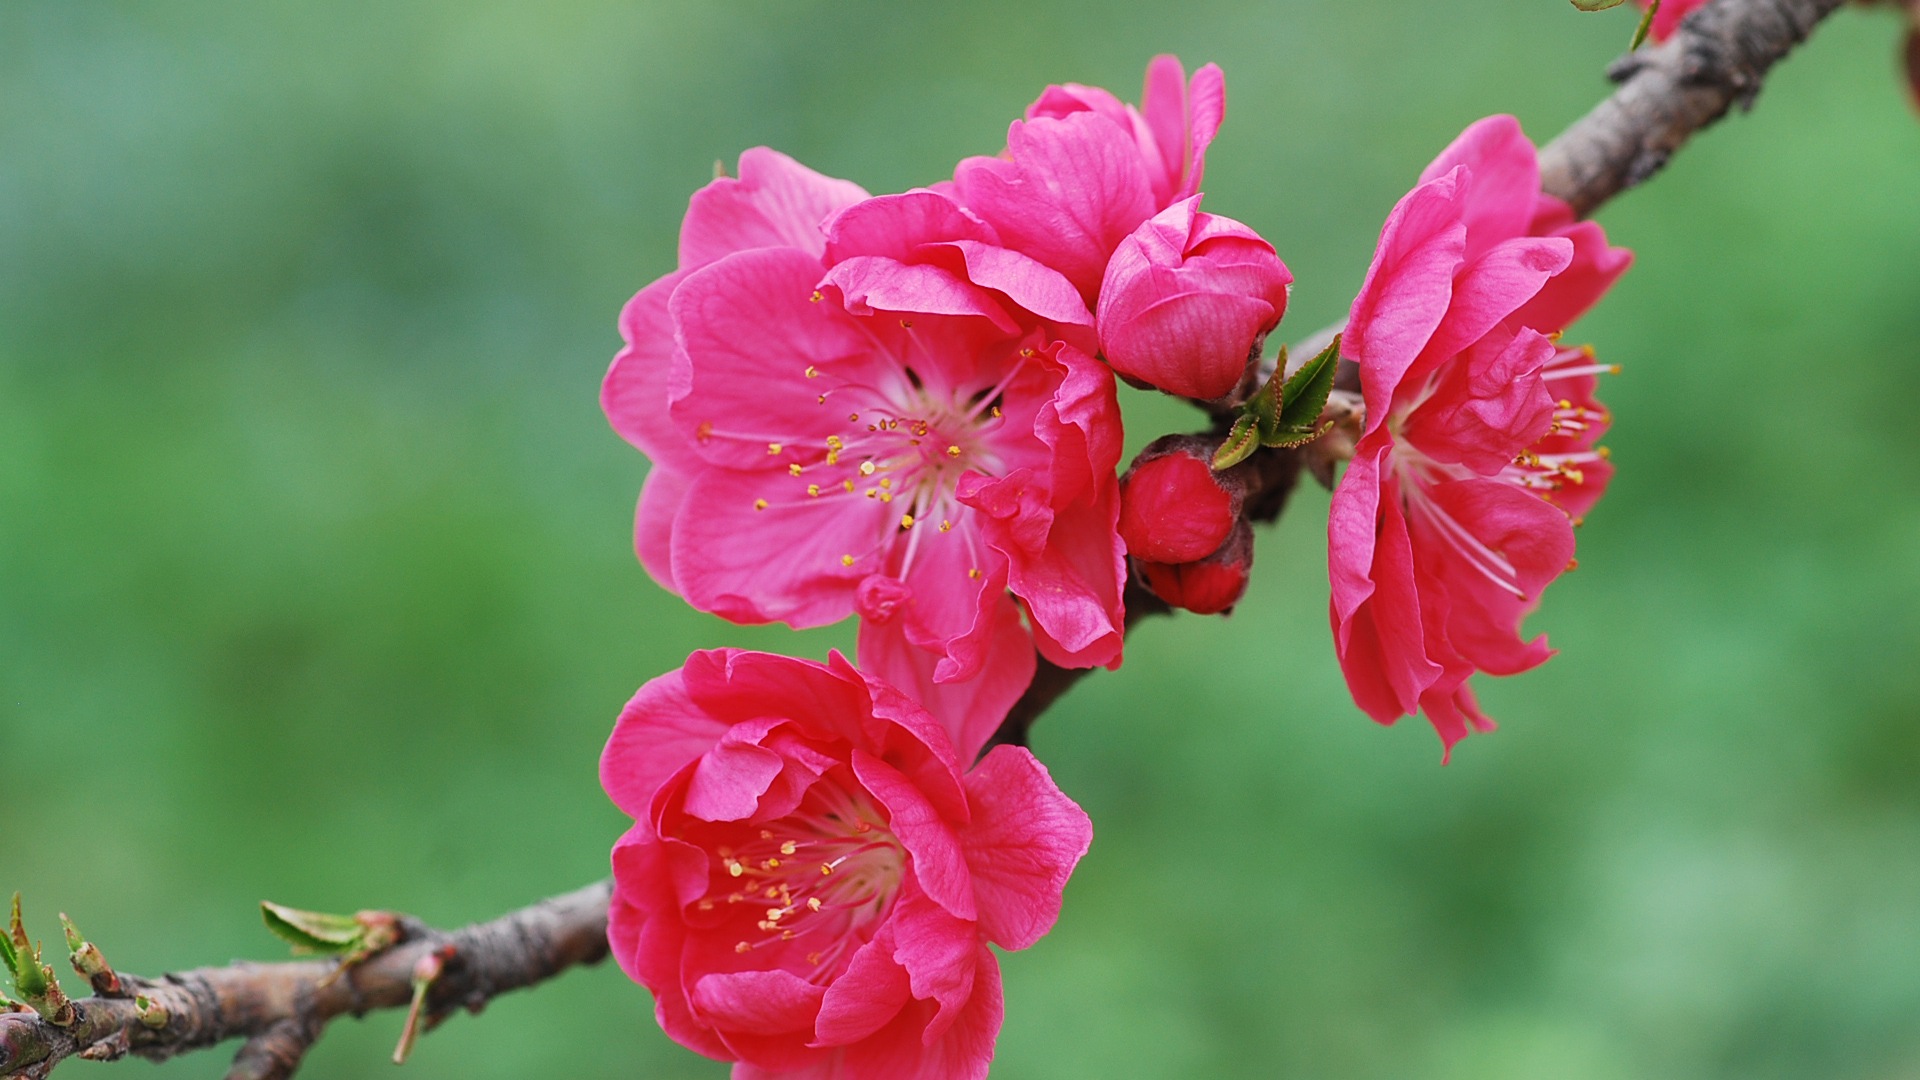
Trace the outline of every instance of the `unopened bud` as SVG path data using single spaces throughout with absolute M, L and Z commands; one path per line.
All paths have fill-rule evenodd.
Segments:
M 1243 595 L 1248 583 L 1253 554 L 1253 539 L 1250 525 L 1242 520 L 1219 550 L 1200 560 L 1171 564 L 1135 559 L 1134 566 L 1154 593 L 1172 606 L 1205 615 L 1229 612 Z
M 141 1024 L 150 1029 L 158 1030 L 166 1027 L 170 1020 L 170 1013 L 164 1006 L 142 995 L 135 998 L 135 1007 L 136 1015 Z
M 1168 564 L 1192 562 L 1213 553 L 1227 540 L 1239 515 L 1238 485 L 1215 473 L 1210 464 L 1212 448 L 1207 440 L 1190 436 L 1170 436 L 1154 442 L 1139 455 L 1121 482 L 1121 507 L 1117 529 L 1131 555 L 1144 561 Z
M 1106 268 L 1097 307 L 1096 327 L 1102 354 L 1118 374 L 1174 394 L 1202 400 L 1225 396 L 1240 383 L 1250 361 L 1284 313 L 1292 277 L 1269 244 L 1251 228 L 1231 219 L 1198 211 L 1198 196 L 1177 202 L 1144 223 L 1118 245 Z

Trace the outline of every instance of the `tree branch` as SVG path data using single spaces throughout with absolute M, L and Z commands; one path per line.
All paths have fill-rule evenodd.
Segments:
M 120 975 L 120 993 L 75 1001 L 76 1022 L 63 1028 L 30 1011 L 0 1014 L 0 1076 L 42 1077 L 67 1056 L 112 1059 L 130 1054 L 158 1061 L 236 1038 L 247 1038 L 228 1074 L 229 1080 L 276 1080 L 290 1076 L 310 1046 L 335 1017 L 409 1005 L 418 965 L 436 955 L 443 961 L 425 996 L 424 1023 L 429 1028 L 460 1007 L 477 1012 L 497 995 L 542 981 L 575 966 L 596 963 L 607 955 L 606 925 L 612 883 L 604 881 L 453 932 L 436 931 L 410 918 L 400 918 L 401 942 L 349 967 L 331 959 L 202 968 L 152 979 Z
M 1568 202 L 1580 216 L 1587 217 L 1616 195 L 1656 174 L 1692 135 L 1718 121 L 1736 104 L 1749 109 L 1770 70 L 1846 0 L 1714 0 L 1689 16 L 1669 41 L 1621 57 L 1607 71 L 1619 88 L 1539 152 L 1543 190 Z M 988 744 L 1025 745 L 1032 722 L 1093 669 L 1063 669 L 1042 660 L 1036 678 Z M 1265 469 L 1274 486 L 1263 492 L 1268 512 L 1255 520 L 1274 520 L 1282 509 L 1303 455 L 1298 450 L 1262 449 L 1254 459 L 1289 459 L 1292 465 Z M 1153 597 L 1151 607 L 1137 608 L 1134 599 L 1142 593 L 1129 582 L 1127 627 L 1146 615 L 1167 613 L 1170 609 Z M 1316 355 L 1344 325 L 1337 323 L 1310 336 L 1294 353 L 1303 357 Z M 1359 390 L 1357 367 L 1343 358 L 1336 384 L 1344 389 Z M 1232 417 L 1236 402 L 1208 403 L 1219 432 Z M 1242 386 L 1257 389 L 1273 372 L 1273 359 L 1263 361 Z

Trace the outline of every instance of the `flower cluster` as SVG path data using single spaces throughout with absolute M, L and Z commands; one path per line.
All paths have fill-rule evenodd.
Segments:
M 695 607 L 735 622 L 814 627 L 858 617 L 857 666 L 721 649 L 644 685 L 620 718 L 601 765 L 604 788 L 635 823 L 615 848 L 610 940 L 623 970 L 653 992 L 662 1029 L 696 1051 L 735 1062 L 735 1077 L 983 1077 L 1002 1016 L 996 947 L 1020 950 L 1047 932 L 1091 833 L 1088 820 L 1025 749 L 987 746 L 1040 667 L 1119 666 L 1129 571 L 1169 605 L 1204 614 L 1229 612 L 1248 585 L 1255 513 L 1270 517 L 1279 497 L 1261 478 L 1297 473 L 1298 458 L 1220 457 L 1222 431 L 1156 440 L 1120 475 L 1123 438 L 1117 380 L 1195 400 L 1217 417 L 1264 402 L 1286 421 L 1259 437 L 1282 454 L 1323 434 L 1334 353 L 1258 391 L 1264 343 L 1286 311 L 1292 274 L 1248 225 L 1201 210 L 1204 161 L 1225 113 L 1222 74 L 1155 59 L 1138 106 L 1077 83 L 1049 87 L 1009 129 L 1003 154 L 961 160 L 948 181 L 878 197 L 761 147 L 693 196 L 680 231 L 679 265 L 629 302 L 601 400 L 612 426 L 652 460 L 636 512 L 635 549 L 649 574 Z M 1347 331 L 1362 390 L 1341 400 L 1350 423 L 1322 456 L 1353 458 L 1333 500 L 1330 550 L 1336 647 L 1358 704 L 1382 722 L 1424 709 L 1448 744 L 1484 721 L 1464 684 L 1472 671 L 1517 672 L 1547 655 L 1515 633 L 1542 586 L 1571 562 L 1571 525 L 1608 481 L 1590 354 L 1557 338 L 1625 269 L 1626 255 L 1540 190 L 1533 149 L 1509 118 L 1471 127 L 1392 214 Z

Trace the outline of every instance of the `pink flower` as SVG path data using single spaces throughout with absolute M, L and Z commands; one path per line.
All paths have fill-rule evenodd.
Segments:
M 1441 155 L 1388 217 L 1372 267 L 1352 309 L 1343 351 L 1359 363 L 1367 423 L 1330 510 L 1331 611 L 1340 661 L 1358 705 L 1382 724 L 1423 709 L 1448 748 L 1470 730 L 1491 728 L 1465 683 L 1475 670 L 1507 675 L 1535 666 L 1551 655 L 1544 638 L 1522 642 L 1517 628 L 1546 585 L 1571 564 L 1574 542 L 1569 513 L 1583 513 L 1602 492 L 1611 471 L 1594 445 L 1609 418 L 1591 396 L 1596 367 L 1586 351 L 1559 348 L 1551 338 L 1598 300 L 1630 262 L 1630 253 L 1608 246 L 1597 224 L 1573 221 L 1565 205 L 1540 192 L 1535 150 L 1511 116 L 1478 121 Z
M 1064 273 L 1092 307 L 1109 256 L 1127 235 L 1158 211 L 1199 191 L 1206 151 L 1224 116 L 1224 79 L 1217 65 L 1205 65 L 1187 84 L 1182 64 L 1173 56 L 1159 56 L 1149 65 L 1140 110 L 1124 104 L 1105 90 L 1073 84 L 1049 87 L 1009 130 L 1007 156 L 967 158 L 955 171 L 954 192 L 958 200 L 996 230 L 1004 244 Z
M 1681 22 L 1694 11 L 1703 6 L 1708 0 L 1662 0 L 1660 10 L 1655 14 L 1650 31 L 1651 36 L 1655 42 L 1664 42 L 1677 30 Z M 1639 7 L 1644 10 L 1652 5 L 1653 0 L 1635 0 Z
M 786 160 L 753 176 L 744 171 L 726 202 L 696 196 L 684 230 L 754 245 L 664 278 L 637 296 L 623 321 L 633 345 L 614 360 L 602 399 L 615 426 L 656 460 L 639 506 L 638 547 L 651 572 L 695 606 L 735 621 L 817 626 L 860 614 L 862 665 L 910 691 L 944 722 L 964 757 L 976 752 L 1032 678 L 1035 649 L 1066 667 L 1120 662 L 1124 555 L 1114 530 L 1121 431 L 1111 374 L 1088 354 L 1092 317 L 1060 274 L 1000 245 L 990 227 L 930 190 L 863 200 Z
M 968 1080 L 985 1076 L 1003 1015 L 1000 973 L 988 943 L 1021 950 L 1045 934 L 1058 916 L 1064 884 L 1091 841 L 1091 823 L 1026 749 L 1000 746 L 965 773 L 938 723 L 898 691 L 854 669 L 836 653 L 827 664 L 734 649 L 695 653 L 683 668 L 646 683 L 623 711 L 601 761 L 601 781 L 612 800 L 636 822 L 614 847 L 609 939 L 621 969 L 655 995 L 657 1020 L 672 1039 L 709 1057 L 735 1061 L 735 1079 Z
M 1255 352 L 1283 316 L 1292 277 L 1269 244 L 1249 227 L 1231 219 L 1198 211 L 1199 195 L 1175 203 L 1144 223 L 1119 244 L 1108 263 L 1098 298 L 1097 327 L 1102 355 L 1119 374 L 1173 394 L 1202 399 L 1221 397 L 1235 388 Z

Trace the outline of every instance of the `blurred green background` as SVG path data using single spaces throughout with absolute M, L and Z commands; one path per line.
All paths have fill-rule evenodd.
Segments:
M 0 9 L 0 888 L 24 888 L 34 931 L 52 940 L 63 908 L 124 968 L 146 972 L 280 953 L 253 913 L 261 897 L 321 909 L 391 906 L 454 925 L 595 879 L 623 822 L 595 784 L 596 753 L 628 693 L 696 648 L 730 643 L 820 655 L 851 633 L 737 628 L 689 611 L 643 576 L 628 541 L 644 461 L 606 429 L 595 400 L 622 300 L 671 265 L 680 211 L 718 159 L 763 142 L 880 192 L 939 179 L 961 155 L 998 150 L 1006 124 L 1047 81 L 1095 81 L 1131 97 L 1153 52 L 1226 67 L 1232 108 L 1209 164 L 1209 205 L 1271 236 L 1300 280 L 1283 335 L 1300 336 L 1344 312 L 1388 207 L 1468 120 L 1511 110 L 1543 141 L 1592 105 L 1633 21 L 1544 0 L 1443 4 L 1212 0 L 1121 9 L 1081 0 L 924 5 L 776 0 L 720 5 L 442 0 L 294 5 L 6 0 Z M 1536 673 L 1481 685 L 1501 732 L 1467 741 L 1447 769 L 1424 722 L 1379 729 L 1351 707 L 1328 645 L 1322 492 L 1306 489 L 1262 547 L 1254 587 L 1232 620 L 1162 619 L 1140 629 L 1124 670 L 1085 682 L 1036 729 L 1036 748 L 1098 826 L 1055 933 L 1005 962 L 1009 1003 L 996 1077 L 1920 1078 L 1920 124 L 1895 89 L 1891 15 L 1844 11 L 1776 75 L 1753 114 L 1713 131 L 1602 218 L 1641 262 L 1577 334 L 1627 370 L 1607 385 L 1619 478 L 1531 629 L 1550 631 L 1563 655 Z M 722 1077 L 654 1029 L 647 996 L 607 964 L 450 1022 L 406 1066 L 412 1077 Z M 356 1077 L 384 1070 L 398 1016 L 337 1024 L 303 1075 Z M 1132 395 L 1131 444 L 1191 423 L 1179 406 Z M 162 1068 L 167 1078 L 216 1074 L 203 1054 Z M 69 1064 L 75 1077 L 148 1068 Z

